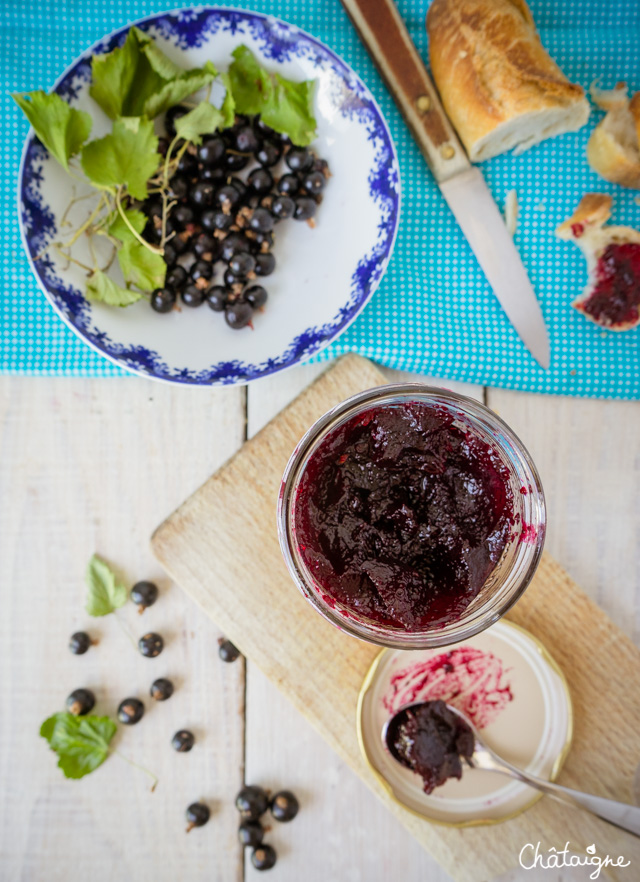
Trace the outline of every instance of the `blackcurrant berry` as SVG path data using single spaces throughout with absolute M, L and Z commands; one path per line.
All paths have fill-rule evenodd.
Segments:
M 249 785 L 242 788 L 236 796 L 235 804 L 237 809 L 240 813 L 243 820 L 256 820 L 266 812 L 269 806 L 269 801 L 267 792 L 262 787 Z
M 87 652 L 92 642 L 90 636 L 85 632 L 74 632 L 71 636 L 69 643 L 69 648 L 72 653 L 77 655 L 81 655 Z
M 138 698 L 130 697 L 123 700 L 119 705 L 117 715 L 120 722 L 126 725 L 133 725 L 139 722 L 144 714 L 144 704 Z
M 174 175 L 169 182 L 169 194 L 171 198 L 180 200 L 187 196 L 189 188 L 189 182 L 187 178 L 181 175 Z
M 210 813 L 208 806 L 202 803 L 193 803 L 186 809 L 186 818 L 188 823 L 187 832 L 188 832 L 195 827 L 200 827 L 205 825 L 209 819 Z
M 256 870 L 262 871 L 270 869 L 276 864 L 277 856 L 275 849 L 271 846 L 265 843 L 264 843 L 255 848 L 251 855 L 251 861 Z
M 205 293 L 203 289 L 194 284 L 188 284 L 183 290 L 181 294 L 182 302 L 187 306 L 192 308 L 201 306 L 204 301 L 204 297 Z
M 229 268 L 227 268 L 224 273 L 223 277 L 224 285 L 230 288 L 235 285 L 244 282 L 243 277 L 237 275 Z
M 158 589 L 155 583 L 148 581 L 140 581 L 135 584 L 131 590 L 130 595 L 131 599 L 139 608 L 140 612 L 154 604 L 158 597 Z
M 174 734 L 171 743 L 172 747 L 178 752 L 189 752 L 192 748 L 194 746 L 195 740 L 194 734 L 187 730 L 180 730 Z
M 193 208 L 185 204 L 180 204 L 175 207 L 172 212 L 172 218 L 180 229 L 184 230 L 188 225 L 194 223 L 195 215 Z
M 198 159 L 204 166 L 213 166 L 220 163 L 225 153 L 225 144 L 223 139 L 218 136 L 204 138 L 197 151 Z
M 155 198 L 150 198 L 145 201 L 142 206 L 143 213 L 150 218 L 161 218 L 163 213 L 162 200 Z
M 81 716 L 88 714 L 93 708 L 95 704 L 95 694 L 90 690 L 85 688 L 81 688 L 73 691 L 66 699 L 66 705 L 67 711 L 74 715 Z
M 241 153 L 254 153 L 260 148 L 260 141 L 251 125 L 246 125 L 237 129 L 235 136 L 235 149 Z
M 224 166 L 228 172 L 233 172 L 241 170 L 247 166 L 250 160 L 250 156 L 247 154 L 231 152 L 226 152 L 224 159 Z
M 158 634 L 154 632 L 149 632 L 141 637 L 138 642 L 139 649 L 142 655 L 151 658 L 157 657 L 162 651 L 164 644 L 163 638 Z
M 244 200 L 248 192 L 247 185 L 243 180 L 236 176 L 231 176 L 233 177 L 228 178 L 228 184 L 236 189 L 240 196 L 240 201 Z
M 251 307 L 255 309 L 261 307 L 266 303 L 268 296 L 267 292 L 263 286 L 255 285 L 246 290 L 243 295 L 244 300 L 251 305 Z
M 284 174 L 279 180 L 277 186 L 279 193 L 290 196 L 296 195 L 300 187 L 300 183 L 298 177 L 293 174 Z
M 250 228 L 255 231 L 264 233 L 269 232 L 273 229 L 275 221 L 273 215 L 268 209 L 259 207 L 254 210 L 249 222 Z
M 296 205 L 294 215 L 295 220 L 308 220 L 314 217 L 317 207 L 316 202 L 310 197 L 298 196 L 295 201 Z
M 241 329 L 247 326 L 251 321 L 253 314 L 253 310 L 249 304 L 240 301 L 226 307 L 225 312 L 225 319 L 229 327 L 233 329 Z
M 222 660 L 229 663 L 237 660 L 241 653 L 233 643 L 227 639 L 221 638 L 219 641 L 219 655 Z
M 273 247 L 274 237 L 272 232 L 255 232 L 252 241 L 253 250 L 265 253 Z
M 193 250 L 196 256 L 211 261 L 218 257 L 220 250 L 220 245 L 219 240 L 207 233 L 200 233 L 193 244 Z
M 254 128 L 259 138 L 265 138 L 269 139 L 277 136 L 274 130 L 264 122 L 258 114 L 253 121 Z
M 206 297 L 208 305 L 213 311 L 218 312 L 224 311 L 227 301 L 227 289 L 219 285 L 213 285 L 208 291 Z
M 215 192 L 215 188 L 214 184 L 208 181 L 199 181 L 190 188 L 189 195 L 190 203 L 200 209 L 210 207 L 213 203 Z
M 198 171 L 198 176 L 201 181 L 209 181 L 219 186 L 220 186 L 226 177 L 225 171 L 222 168 L 209 166 L 204 166 Z
M 290 169 L 295 172 L 304 172 L 311 169 L 314 161 L 314 155 L 306 148 L 292 148 L 287 154 L 285 158 L 285 162 Z
M 262 842 L 264 835 L 264 829 L 259 821 L 243 821 L 238 828 L 238 836 L 241 846 L 257 847 Z
M 299 804 L 297 799 L 291 791 L 284 790 L 275 794 L 272 798 L 270 804 L 271 813 L 276 820 L 282 822 L 287 822 L 295 818 L 299 810 Z
M 174 291 L 168 288 L 158 288 L 153 291 L 150 298 L 150 305 L 157 313 L 165 313 L 169 312 L 173 309 L 176 299 L 176 295 Z
M 247 253 L 250 249 L 250 244 L 248 239 L 241 233 L 232 232 L 223 240 L 222 244 L 221 255 L 223 260 L 228 263 L 234 255 L 242 251 Z
M 201 217 L 201 223 L 204 228 L 209 231 L 214 231 L 216 230 L 227 231 L 232 225 L 234 221 L 232 214 L 227 214 L 220 210 L 210 210 L 203 213 Z
M 190 273 L 191 279 L 195 282 L 200 279 L 211 280 L 213 273 L 213 266 L 212 262 L 203 259 L 199 259 L 191 266 Z
M 257 253 L 255 256 L 255 272 L 257 276 L 268 276 L 274 271 L 276 263 L 275 258 L 272 253 L 268 252 L 263 253 Z
M 314 196 L 320 194 L 324 188 L 326 183 L 326 177 L 319 171 L 311 171 L 303 177 L 302 184 L 303 188 L 311 195 Z
M 175 265 L 179 255 L 172 244 L 173 240 L 167 243 L 164 248 L 163 256 L 165 263 L 169 266 Z
M 229 269 L 238 277 L 244 278 L 250 273 L 254 271 L 256 264 L 255 258 L 249 252 L 239 252 L 233 256 L 229 262 Z
M 250 190 L 257 195 L 261 195 L 269 192 L 273 185 L 273 177 L 267 169 L 261 168 L 257 168 L 250 173 L 247 179 L 247 184 Z
M 281 144 L 277 144 L 271 141 L 265 141 L 255 155 L 255 157 L 259 164 L 266 168 L 275 166 L 281 158 L 283 150 Z
M 188 278 L 186 270 L 181 265 L 176 265 L 170 269 L 165 278 L 165 286 L 178 291 L 184 286 Z
M 293 216 L 295 209 L 295 202 L 289 195 L 281 195 L 275 198 L 271 206 L 271 211 L 277 220 L 282 220 L 287 219 Z
M 219 189 L 216 193 L 214 199 L 215 203 L 225 210 L 230 210 L 240 202 L 241 196 L 238 190 L 234 187 L 227 184 Z
M 197 159 L 189 153 L 185 151 L 178 161 L 177 166 L 177 171 L 182 174 L 190 178 L 194 176 L 197 172 Z
M 163 678 L 157 678 L 151 685 L 150 690 L 150 694 L 153 699 L 157 701 L 165 701 L 172 696 L 174 689 L 173 683 L 169 679 Z

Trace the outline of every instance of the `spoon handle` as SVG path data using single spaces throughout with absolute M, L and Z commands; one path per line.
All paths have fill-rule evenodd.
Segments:
M 513 766 L 505 760 L 493 755 L 491 764 L 484 764 L 479 767 L 498 772 L 517 779 L 534 787 L 559 801 L 580 807 L 614 825 L 640 837 L 640 808 L 635 806 L 574 790 L 539 778 Z

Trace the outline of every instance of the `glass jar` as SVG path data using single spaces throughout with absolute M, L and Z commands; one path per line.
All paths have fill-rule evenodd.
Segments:
M 294 450 L 283 475 L 278 504 L 278 534 L 283 555 L 293 579 L 308 601 L 331 623 L 358 638 L 384 646 L 405 649 L 419 649 L 445 646 L 471 637 L 500 619 L 521 596 L 533 577 L 543 549 L 546 521 L 544 494 L 536 467 L 522 443 L 509 427 L 492 411 L 472 399 L 447 390 L 419 384 L 398 384 L 379 387 L 357 394 L 326 413 L 308 431 Z M 368 410 L 413 403 L 423 403 L 447 412 L 453 417 L 453 425 L 488 446 L 501 464 L 510 484 L 513 508 L 511 529 L 501 556 L 476 595 L 455 621 L 412 630 L 381 623 L 356 612 L 328 594 L 310 571 L 302 556 L 296 540 L 295 517 L 301 479 L 310 460 L 328 435 L 346 422 Z

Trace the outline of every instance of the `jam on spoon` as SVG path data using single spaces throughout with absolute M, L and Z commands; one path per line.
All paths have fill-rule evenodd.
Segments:
M 509 537 L 513 514 L 513 499 L 507 469 L 493 448 L 446 409 L 433 403 L 415 402 L 381 405 L 360 413 L 330 431 L 310 457 L 300 481 L 294 504 L 295 534 L 302 560 L 331 605 L 340 604 L 348 613 L 409 632 L 446 625 L 459 619 L 498 563 Z
M 462 758 L 470 760 L 474 751 L 475 739 L 471 728 L 441 700 L 434 700 L 409 706 L 401 710 L 390 720 L 384 737 L 392 756 L 402 764 L 422 777 L 424 793 L 428 794 L 451 778 L 461 779 L 462 775 Z

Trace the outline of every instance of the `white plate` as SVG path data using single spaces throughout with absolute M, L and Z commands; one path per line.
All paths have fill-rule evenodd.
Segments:
M 87 301 L 83 295 L 85 280 L 83 270 L 51 255 L 36 260 L 49 243 L 60 240 L 59 224 L 67 204 L 84 191 L 54 162 L 30 131 L 24 148 L 19 179 L 19 209 L 22 237 L 32 268 L 44 293 L 62 318 L 84 340 L 109 359 L 128 370 L 164 381 L 202 385 L 243 383 L 298 363 L 332 342 L 361 311 L 377 287 L 391 255 L 399 220 L 400 184 L 397 160 L 389 130 L 370 91 L 343 61 L 319 41 L 295 27 L 270 16 L 227 8 L 199 7 L 152 16 L 137 22 L 172 60 L 187 69 L 211 60 L 222 71 L 230 64 L 233 49 L 244 42 L 268 68 L 294 80 L 316 79 L 315 108 L 319 132 L 313 147 L 328 162 L 333 173 L 318 211 L 316 229 L 292 220 L 278 225 L 275 244 L 276 270 L 265 282 L 270 297 L 264 312 L 255 316 L 255 329 L 232 330 L 205 306 L 159 316 L 144 300 L 122 310 Z M 92 137 L 104 135 L 111 123 L 88 95 L 91 55 L 109 51 L 124 41 L 129 25 L 92 46 L 66 70 L 54 88 L 70 105 L 89 111 L 94 119 Z M 72 220 L 80 222 L 87 216 L 86 202 L 75 205 Z M 81 260 L 88 255 L 82 241 L 72 253 Z
M 456 826 L 470 826 L 507 820 L 534 804 L 542 795 L 525 784 L 494 773 L 465 767 L 461 781 L 451 779 L 427 796 L 423 791 L 421 778 L 393 759 L 381 739 L 382 725 L 403 705 L 414 701 L 443 699 L 470 716 L 489 746 L 510 762 L 542 778 L 553 780 L 557 775 L 568 752 L 572 736 L 572 705 L 566 681 L 560 669 L 540 642 L 525 630 L 505 620 L 501 621 L 469 640 L 443 649 L 415 651 L 385 650 L 376 658 L 363 683 L 358 710 L 358 736 L 365 760 L 395 799 L 411 810 L 434 822 Z

